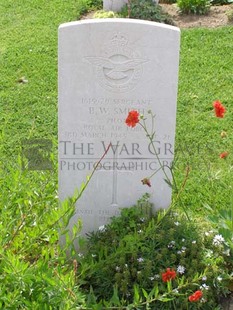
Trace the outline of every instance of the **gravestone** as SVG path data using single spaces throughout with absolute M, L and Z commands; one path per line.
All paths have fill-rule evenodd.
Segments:
M 103 0 L 103 9 L 106 11 L 120 12 L 124 5 L 128 4 L 128 0 Z M 158 0 L 154 0 L 156 6 L 156 3 L 157 5 L 159 1 Z
M 81 218 L 83 222 L 83 234 L 97 229 L 108 222 L 112 216 L 118 215 L 120 208 L 132 206 L 144 193 L 148 192 L 155 209 L 168 207 L 171 201 L 171 189 L 164 180 L 164 175 L 143 130 L 140 125 L 130 128 L 126 126 L 125 121 L 129 111 L 136 110 L 145 115 L 149 109 L 155 114 L 155 144 L 161 163 L 165 166 L 169 166 L 173 160 L 175 131 L 180 32 L 178 28 L 153 22 L 127 19 L 103 19 L 74 22 L 61 25 L 59 29 L 59 197 L 62 202 L 67 196 L 72 196 L 76 188 L 80 188 L 81 184 L 91 172 L 110 144 L 110 149 L 100 163 L 81 199 L 77 203 L 76 215 L 70 221 L 70 227 L 77 222 L 77 218 Z M 156 171 L 158 171 L 151 180 L 151 187 L 142 184 L 141 180 Z M 170 171 L 165 167 L 168 176 Z
M 103 9 L 106 11 L 120 12 L 124 5 L 125 5 L 129 2 L 126 0 L 103 0 Z

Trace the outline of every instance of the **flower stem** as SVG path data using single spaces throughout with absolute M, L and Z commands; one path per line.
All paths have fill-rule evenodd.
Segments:
M 149 178 L 153 177 L 161 168 L 163 172 L 166 179 L 169 185 L 170 183 L 171 185 L 171 181 L 168 176 L 164 168 L 164 164 L 163 166 L 156 150 L 153 139 L 154 137 L 154 132 L 152 132 L 152 134 L 149 133 L 146 127 L 145 121 L 143 118 L 143 125 L 140 121 L 139 123 L 145 132 L 147 137 L 148 137 L 151 145 L 152 145 L 155 156 L 159 163 L 160 169 L 154 172 Z M 154 125 L 152 128 L 153 129 Z
M 94 168 L 91 173 L 88 177 L 86 182 L 79 193 L 74 202 L 75 203 L 79 200 L 83 193 L 86 188 L 87 187 L 95 172 L 98 167 L 98 166 L 104 157 L 105 157 L 109 150 L 111 145 L 111 144 L 110 142 L 104 153 L 98 161 L 94 167 Z

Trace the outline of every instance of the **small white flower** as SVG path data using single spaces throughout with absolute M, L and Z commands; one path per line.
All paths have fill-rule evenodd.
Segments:
M 205 232 L 205 236 L 208 236 L 213 233 L 213 230 L 209 230 L 211 231 Z
M 120 271 L 120 267 L 118 266 L 117 265 L 115 269 L 118 273 Z
M 201 298 L 200 302 L 203 303 L 207 302 L 208 301 L 204 298 Z
M 181 248 L 181 252 L 184 253 L 185 252 L 187 248 L 184 246 Z
M 184 238 L 180 241 L 185 242 L 185 239 Z
M 149 277 L 149 280 L 153 281 L 155 278 L 153 277 Z
M 82 258 L 83 257 L 84 257 L 83 253 L 78 253 L 78 257 Z
M 205 277 L 204 275 L 202 278 L 202 281 L 206 281 L 207 279 L 206 275 Z
M 228 249 L 224 251 L 223 250 L 223 254 L 227 256 L 230 256 L 230 249 Z
M 177 221 L 178 222 L 174 222 L 175 225 L 178 226 L 181 224 Z
M 93 258 L 97 256 L 96 254 L 92 254 L 92 256 Z
M 177 268 L 177 272 L 180 274 L 184 274 L 186 269 L 184 266 L 179 265 Z
M 192 244 L 196 244 L 196 240 L 194 240 L 193 239 Z
M 102 232 L 106 231 L 105 225 L 103 225 L 99 227 L 99 231 Z
M 141 274 L 141 271 L 137 271 L 137 274 Z
M 141 263 L 145 260 L 141 257 L 136 260 L 140 263 Z
M 207 250 L 206 257 L 209 258 L 213 256 L 213 250 Z
M 223 278 L 220 276 L 218 276 L 217 279 L 220 283 L 221 282 Z
M 179 250 L 177 252 L 177 254 L 181 255 L 179 254 L 183 253 Z
M 142 231 L 141 228 L 138 232 L 139 234 L 143 232 Z
M 160 279 L 160 275 L 159 274 L 155 274 L 154 277 L 156 279 Z
M 209 286 L 205 285 L 207 284 L 202 284 L 200 287 L 201 290 L 209 290 Z
M 140 221 L 143 222 L 145 221 L 145 218 L 140 218 Z
M 222 235 L 220 234 L 218 234 L 214 236 L 213 241 L 213 245 L 218 246 L 222 244 L 220 243 L 223 243 L 225 241 Z
M 177 294 L 179 293 L 179 290 L 176 288 L 177 289 L 173 289 L 172 291 Z
M 167 247 L 169 248 L 173 248 L 175 244 L 175 241 L 171 241 L 168 245 Z
M 126 269 L 128 266 L 128 264 L 125 264 Z

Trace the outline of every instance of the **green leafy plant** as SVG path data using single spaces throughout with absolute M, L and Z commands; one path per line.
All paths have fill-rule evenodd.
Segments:
M 101 9 L 102 5 L 102 1 L 98 0 L 80 0 L 76 3 L 77 9 L 77 13 L 78 11 L 77 18 L 78 19 L 79 19 L 85 14 L 93 10 L 100 9 Z
M 85 302 L 84 296 L 79 290 L 75 283 L 75 274 L 72 265 L 67 262 L 65 250 L 61 249 L 58 244 L 59 236 L 59 232 L 66 234 L 66 226 L 74 212 L 75 209 L 71 199 L 63 204 L 58 209 L 56 195 L 56 183 L 48 181 L 51 176 L 51 172 L 35 172 L 21 171 L 19 166 L 14 165 L 11 169 L 8 165 L 8 174 L 4 175 L 4 187 L 2 187 L 2 193 L 5 198 L 1 199 L 1 206 L 0 213 L 1 217 L 0 258 L 0 271 L 1 275 L 0 294 L 0 309 L 56 309 L 60 307 L 63 309 L 71 309 L 74 305 L 79 306 Z M 76 233 L 80 231 L 80 223 L 77 223 Z
M 233 3 L 233 0 L 210 0 L 211 5 L 224 5 Z
M 108 11 L 100 10 L 95 12 L 93 17 L 96 18 L 115 18 L 120 17 L 120 15 L 112 11 Z
M 168 14 L 163 11 L 162 7 L 157 4 L 152 0 L 130 0 L 130 1 L 129 5 L 127 5 L 122 9 L 121 14 L 125 17 L 129 16 L 128 17 L 130 18 L 146 20 L 158 22 L 172 25 L 174 24 L 172 18 Z
M 192 296 L 197 291 L 201 291 L 201 298 L 197 299 L 197 308 L 206 309 L 214 309 L 218 303 L 218 295 L 228 293 L 223 284 L 229 280 L 228 269 L 221 251 L 221 247 L 213 245 L 214 234 L 209 229 L 208 223 L 204 222 L 199 225 L 185 221 L 181 214 L 170 212 L 163 216 L 163 210 L 151 216 L 149 200 L 147 196 L 134 207 L 122 210 L 120 217 L 113 218 L 111 223 L 90 234 L 86 247 L 77 257 L 80 267 L 78 271 L 78 281 L 84 292 L 89 293 L 96 302 L 104 305 L 112 303 L 122 309 L 132 306 L 144 309 L 189 309 L 193 309 Z
M 210 1 L 208 0 L 178 0 L 177 3 L 177 5 L 179 9 L 182 14 L 192 14 L 203 15 L 208 13 L 210 8 Z
M 96 170 L 96 166 L 81 187 L 75 191 L 74 196 L 68 198 L 57 206 L 58 202 L 56 198 L 56 183 L 48 182 L 51 172 L 21 170 L 21 157 L 18 158 L 18 166 L 12 167 L 5 176 L 2 194 L 0 214 L 1 215 L 0 260 L 1 281 L 0 290 L 0 307 L 4 309 L 47 309 L 69 309 L 83 305 L 85 299 L 75 282 L 77 266 L 76 261 L 73 261 L 74 265 L 70 264 L 69 260 L 75 252 L 74 243 L 78 237 L 82 226 L 79 219 L 70 232 L 67 228 L 68 224 L 75 213 L 77 200 L 81 197 Z M 97 165 L 107 153 L 111 145 L 109 145 Z M 59 244 L 59 239 L 64 241 L 61 247 Z

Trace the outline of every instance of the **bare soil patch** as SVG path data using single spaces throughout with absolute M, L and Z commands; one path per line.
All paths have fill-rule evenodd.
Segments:
M 166 12 L 171 16 L 174 22 L 175 26 L 179 27 L 180 28 L 185 28 L 202 27 L 213 28 L 227 25 L 231 24 L 228 21 L 228 20 L 226 12 L 233 9 L 233 6 L 231 5 L 211 6 L 210 10 L 208 14 L 209 15 L 196 15 L 192 14 L 192 15 L 181 14 L 176 4 L 166 4 L 160 3 L 164 10 Z
M 233 5 L 211 6 L 210 10 L 208 15 L 198 15 L 190 14 L 188 15 L 180 13 L 178 8 L 176 4 L 171 4 L 159 3 L 162 7 L 166 13 L 170 15 L 174 23 L 174 25 L 180 28 L 188 28 L 199 27 L 214 28 L 222 26 L 231 25 L 233 26 L 233 23 L 229 23 L 226 12 L 233 9 Z M 81 18 L 84 19 L 89 19 L 93 18 L 94 12 L 89 12 Z

